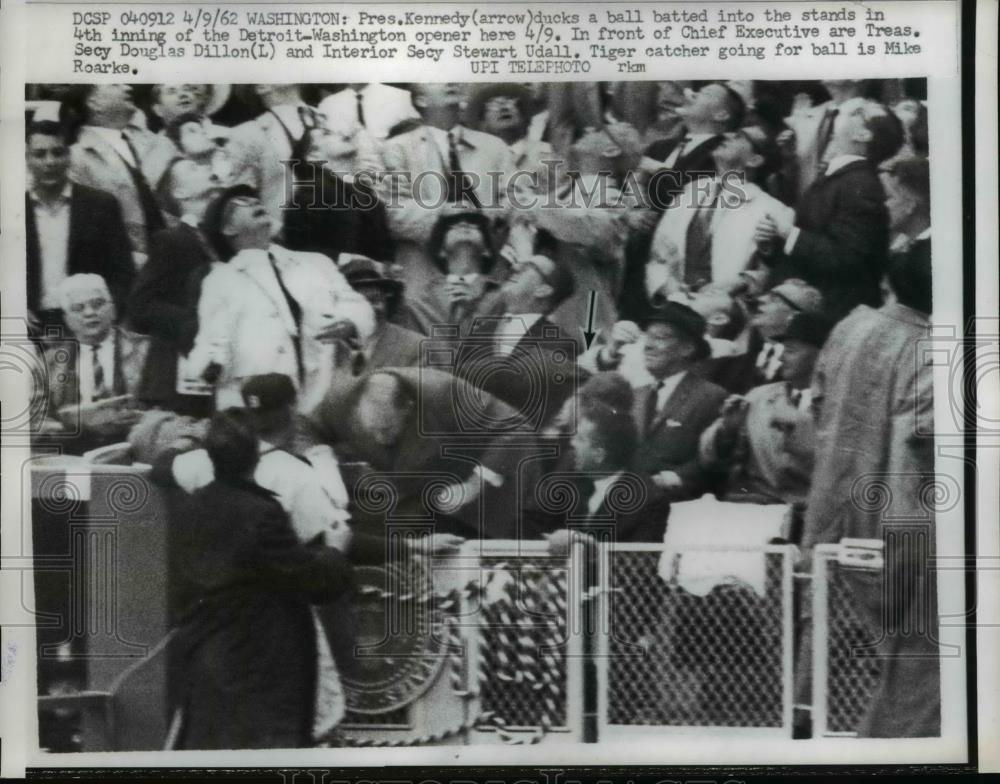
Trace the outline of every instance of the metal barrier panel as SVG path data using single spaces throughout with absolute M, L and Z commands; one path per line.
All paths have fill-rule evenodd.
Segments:
M 31 562 L 36 588 L 39 653 L 39 694 L 101 693 L 113 695 L 124 673 L 146 664 L 168 631 L 168 513 L 162 491 L 149 481 L 149 466 L 96 465 L 75 457 L 38 457 L 25 465 L 31 490 L 33 553 Z M 85 710 L 79 722 L 80 750 L 159 749 L 167 732 L 166 670 L 153 667 L 143 670 L 144 703 L 143 732 L 137 732 L 136 716 L 127 710 L 112 732 Z M 40 704 L 40 744 L 48 745 L 52 711 L 46 711 L 44 699 Z M 74 750 L 65 738 L 58 750 Z M 62 707 L 63 725 L 73 724 Z
M 770 546 L 753 552 L 732 550 L 668 552 L 663 545 L 617 544 L 604 548 L 600 580 L 600 628 L 598 644 L 598 729 L 600 741 L 671 732 L 724 730 L 727 735 L 741 732 L 791 737 L 793 692 L 792 547 Z M 740 570 L 751 570 L 754 584 L 734 579 L 687 581 L 678 578 L 685 558 L 706 564 L 730 558 L 740 560 Z
M 878 683 L 880 668 L 878 657 L 855 655 L 855 649 L 870 641 L 853 608 L 842 578 L 843 567 L 838 563 L 839 545 L 820 545 L 814 549 L 813 564 L 813 730 L 815 736 L 838 737 L 853 737 Z
M 550 556 L 545 542 L 480 541 L 467 543 L 458 556 L 435 558 L 427 576 L 430 581 L 429 600 L 434 603 L 428 633 L 439 641 L 432 646 L 437 664 L 427 665 L 428 678 L 409 699 L 349 712 L 339 734 L 346 745 L 489 744 L 527 744 L 582 741 L 583 649 L 578 627 L 581 598 L 579 547 L 570 558 Z

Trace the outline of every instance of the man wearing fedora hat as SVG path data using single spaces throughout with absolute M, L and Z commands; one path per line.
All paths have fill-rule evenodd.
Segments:
M 784 347 L 780 380 L 754 388 L 746 396 L 732 395 L 724 403 L 720 417 L 701 436 L 700 460 L 706 468 L 726 473 L 721 500 L 740 502 L 786 504 L 804 502 L 810 487 L 815 439 L 810 385 L 816 359 L 832 327 L 830 320 L 819 314 L 801 312 L 795 314 L 778 340 Z
M 205 233 L 224 264 L 217 264 L 203 281 L 198 311 L 199 331 L 187 361 L 187 374 L 215 385 L 217 407 L 240 403 L 239 391 L 246 378 L 266 372 L 281 372 L 294 379 L 303 411 L 310 408 L 320 400 L 334 371 L 336 346 L 366 341 L 374 330 L 374 315 L 368 300 L 351 288 L 332 260 L 320 254 L 292 251 L 271 242 L 272 228 L 268 211 L 253 188 L 241 184 L 224 190 L 205 215 Z
M 704 318 L 686 304 L 668 300 L 662 307 L 651 308 L 644 322 L 645 334 L 644 358 L 646 368 L 653 382 L 636 390 L 633 414 L 641 439 L 632 464 L 638 473 L 651 476 L 656 485 L 667 492 L 672 500 L 696 499 L 707 489 L 709 476 L 698 463 L 698 445 L 702 433 L 715 419 L 726 396 L 725 390 L 693 373 L 695 365 L 710 356 L 710 348 L 705 336 L 707 326 Z M 623 322 L 615 326 L 607 343 L 598 356 L 599 369 L 614 369 L 621 362 L 621 346 L 638 339 L 640 335 Z
M 340 270 L 351 286 L 368 300 L 375 314 L 375 333 L 361 346 L 360 358 L 353 368 L 355 372 L 370 371 L 385 367 L 398 367 L 417 366 L 420 361 L 422 335 L 395 322 L 404 309 L 404 284 L 387 270 L 387 265 L 360 255 L 342 254 L 338 261 Z

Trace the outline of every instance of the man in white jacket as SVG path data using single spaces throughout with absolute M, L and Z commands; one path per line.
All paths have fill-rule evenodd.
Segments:
M 665 212 L 654 232 L 649 262 L 646 269 L 647 295 L 669 295 L 680 291 L 695 290 L 708 283 L 721 285 L 738 284 L 740 273 L 752 266 L 757 247 L 754 237 L 757 221 L 766 216 L 790 209 L 757 186 L 777 160 L 777 151 L 763 130 L 756 126 L 743 128 L 729 134 L 713 152 L 718 174 L 716 178 L 702 178 L 688 183 L 677 203 Z
M 331 259 L 320 254 L 291 251 L 271 242 L 271 219 L 253 187 L 238 185 L 225 190 L 205 216 L 205 231 L 220 257 L 229 261 L 217 264 L 203 281 L 199 303 L 199 331 L 187 363 L 187 377 L 200 378 L 215 386 L 217 408 L 241 404 L 240 388 L 248 377 L 273 372 L 287 374 L 297 385 L 300 412 L 310 411 L 323 396 L 333 375 L 337 351 L 369 339 L 375 328 L 374 313 L 366 298 L 352 289 Z

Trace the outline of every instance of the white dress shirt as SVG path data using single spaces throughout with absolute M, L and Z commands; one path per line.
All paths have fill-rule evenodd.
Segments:
M 656 411 L 658 415 L 661 412 L 666 403 L 688 371 L 682 371 L 671 375 L 663 379 L 657 393 Z
M 57 293 L 58 287 L 67 276 L 70 223 L 70 202 L 72 194 L 72 185 L 68 182 L 54 202 L 43 201 L 34 189 L 29 190 L 29 195 L 32 200 L 38 237 L 41 270 L 40 275 L 41 290 L 40 305 L 42 309 L 55 309 L 61 307 Z
M 80 349 L 78 375 L 80 390 L 80 403 L 93 403 L 95 391 L 94 374 L 93 349 L 91 345 L 80 343 Z M 115 365 L 114 335 L 112 331 L 99 345 L 97 355 L 104 374 L 104 385 L 107 391 L 111 392 L 113 388 Z
M 692 134 L 677 144 L 664 161 L 662 165 L 667 168 L 671 168 L 675 166 L 682 155 L 683 155 L 698 147 L 699 145 L 712 138 L 717 135 L 712 133 L 702 133 L 700 134 Z
M 619 471 L 613 474 L 594 481 L 594 492 L 588 500 L 588 515 L 594 515 L 599 510 L 605 499 L 610 488 L 621 476 L 623 472 Z
M 506 314 L 499 324 L 495 334 L 497 353 L 504 355 L 508 355 L 512 353 L 519 342 L 542 317 L 542 314 Z

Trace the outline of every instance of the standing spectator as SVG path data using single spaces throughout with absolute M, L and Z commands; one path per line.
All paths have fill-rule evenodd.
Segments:
M 563 261 L 539 254 L 515 261 L 511 275 L 499 290 L 504 310 L 502 317 L 480 320 L 474 327 L 478 339 L 459 346 L 455 372 L 539 423 L 543 427 L 549 424 L 568 397 L 575 392 L 574 344 L 547 316 L 572 294 L 574 286 L 572 272 Z
M 414 291 L 432 264 L 426 253 L 426 246 L 441 211 L 445 204 L 463 203 L 484 209 L 491 223 L 505 212 L 505 176 L 513 170 L 512 156 L 506 144 L 495 136 L 464 127 L 460 122 L 466 101 L 466 89 L 457 83 L 432 84 L 413 84 L 413 100 L 423 122 L 419 127 L 388 139 L 382 148 L 383 170 L 397 175 L 384 182 L 386 203 L 394 205 L 388 212 L 390 230 L 397 244 L 395 261 L 403 265 L 407 290 Z
M 940 683 L 937 638 L 936 588 L 933 574 L 935 510 L 932 503 L 935 472 L 932 376 L 928 350 L 920 348 L 928 333 L 932 290 L 930 260 L 925 256 L 896 256 L 887 274 L 891 297 L 879 310 L 861 306 L 835 328 L 817 361 L 812 394 L 818 410 L 815 468 L 806 510 L 803 548 L 855 538 L 884 542 L 884 571 L 845 570 L 847 599 L 863 620 L 869 643 L 876 645 L 882 666 L 879 683 L 857 730 L 862 737 L 934 737 L 940 735 Z M 889 506 L 868 503 L 866 488 L 877 487 Z
M 27 134 L 27 165 L 30 181 L 25 200 L 27 289 L 27 306 L 42 333 L 47 326 L 58 327 L 63 323 L 58 294 L 59 287 L 67 277 L 79 273 L 94 273 L 103 276 L 120 312 L 124 312 L 125 300 L 135 274 L 128 236 L 118 201 L 110 194 L 71 182 L 69 178 L 70 154 L 66 131 L 55 122 L 46 121 L 30 125 Z
M 499 315 L 502 311 L 499 280 L 495 279 L 497 258 L 488 217 L 481 211 L 456 209 L 441 216 L 435 225 L 429 242 L 428 254 L 437 268 L 409 298 L 410 314 L 422 334 L 431 335 L 435 327 L 447 325 L 457 326 L 461 335 L 467 335 L 478 317 Z
M 822 176 L 816 179 L 801 199 L 796 210 L 781 209 L 762 219 L 758 225 L 757 240 L 764 254 L 764 262 L 774 266 L 777 277 L 801 277 L 822 291 L 829 314 L 838 320 L 859 304 L 878 305 L 881 300 L 879 285 L 885 272 L 889 240 L 888 214 L 885 205 L 885 195 L 877 173 L 877 166 L 897 152 L 902 142 L 900 121 L 882 105 L 862 98 L 855 98 L 840 105 L 827 154 L 829 161 Z
M 353 83 L 326 97 L 318 104 L 317 109 L 326 119 L 326 127 L 332 131 L 347 134 L 355 125 L 364 128 L 373 140 L 380 142 L 386 139 L 391 128 L 408 119 L 419 118 L 409 91 L 401 88 L 379 83 Z
M 880 170 L 880 178 L 886 194 L 886 206 L 889 216 L 890 242 L 890 254 L 912 251 L 924 243 L 929 251 L 931 222 L 930 218 L 929 163 L 926 158 L 912 157 L 901 158 L 897 157 L 885 163 Z
M 808 97 L 802 96 L 785 121 L 789 129 L 781 139 L 781 143 L 793 149 L 797 172 L 797 193 L 800 199 L 815 179 L 823 173 L 833 154 L 828 148 L 833 138 L 835 123 L 843 104 L 852 99 L 863 97 L 866 84 L 861 80 L 826 80 L 822 82 L 831 99 L 816 106 L 808 106 Z
M 168 164 L 177 155 L 174 145 L 166 138 L 135 125 L 136 107 L 132 99 L 132 87 L 124 84 L 82 85 L 73 91 L 64 105 L 65 114 L 71 115 L 82 126 L 71 149 L 71 179 L 80 184 L 109 192 L 116 197 L 120 205 L 137 267 L 145 263 L 148 254 L 149 238 L 157 231 L 166 227 L 166 221 L 155 196 L 155 189 Z
M 165 172 L 163 190 L 168 194 L 170 206 L 179 219 L 177 225 L 155 234 L 149 261 L 139 274 L 129 301 L 134 314 L 133 323 L 137 330 L 151 336 L 140 395 L 147 403 L 208 417 L 211 401 L 206 396 L 187 395 L 178 390 L 178 365 L 191 349 L 198 331 L 198 304 L 202 282 L 217 257 L 201 226 L 210 203 L 218 196 L 220 189 L 208 169 L 190 160 L 179 158 Z
M 481 86 L 474 91 L 467 110 L 470 121 L 480 130 L 502 139 L 510 147 L 513 167 L 511 185 L 522 188 L 525 194 L 533 192 L 545 193 L 553 189 L 559 184 L 556 153 L 548 142 L 529 138 L 528 134 L 531 97 L 527 89 L 515 83 L 502 83 Z
M 716 169 L 723 174 L 712 179 L 702 178 L 685 185 L 678 204 L 665 212 L 654 233 L 647 273 L 647 295 L 652 296 L 661 290 L 668 295 L 678 290 L 696 290 L 709 282 L 729 287 L 738 283 L 740 274 L 753 263 L 756 252 L 755 232 L 758 220 L 783 205 L 761 189 L 760 185 L 776 163 L 777 151 L 762 128 L 753 126 L 730 133 L 711 153 Z M 652 272 L 658 284 L 655 288 L 649 285 Z
M 247 377 L 269 372 L 281 372 L 294 379 L 303 411 L 315 406 L 328 385 L 334 365 L 334 343 L 354 343 L 367 340 L 374 330 L 374 316 L 367 300 L 351 288 L 330 259 L 319 254 L 290 251 L 271 242 L 272 228 L 268 212 L 253 189 L 239 184 L 224 191 L 214 204 L 205 222 L 205 231 L 221 259 L 229 262 L 215 266 L 203 281 L 198 311 L 199 331 L 187 363 L 188 376 L 216 384 L 216 406 L 240 402 L 240 388 Z
M 710 83 L 696 92 L 689 89 L 684 91 L 685 103 L 677 108 L 677 113 L 684 122 L 685 134 L 679 138 L 668 138 L 647 147 L 638 167 L 644 180 L 645 203 L 642 209 L 636 210 L 629 217 L 629 229 L 624 251 L 624 272 L 621 307 L 625 317 L 638 318 L 644 310 L 643 281 L 646 265 L 650 258 L 652 236 L 664 210 L 672 204 L 688 183 L 702 178 L 716 176 L 716 163 L 711 154 L 724 140 L 725 134 L 741 127 L 746 110 L 742 97 L 724 84 Z
M 316 127 L 307 129 L 292 154 L 292 162 L 289 170 L 294 178 L 292 197 L 284 212 L 284 244 L 291 250 L 318 252 L 336 261 L 341 253 L 359 254 L 377 259 L 392 259 L 393 245 L 389 232 L 386 211 L 370 181 L 343 173 L 338 163 L 352 160 L 356 147 L 352 140 L 339 132 Z
M 253 481 L 259 458 L 258 440 L 246 411 L 232 410 L 216 414 L 207 430 L 206 449 L 213 466 L 214 481 L 194 493 L 191 513 L 173 521 L 178 571 L 177 592 L 186 599 L 175 650 L 174 698 L 181 720 L 177 749 L 295 748 L 311 745 L 315 718 L 318 636 L 309 604 L 330 601 L 348 589 L 351 575 L 343 555 L 329 546 L 300 544 L 277 497 Z
M 227 147 L 233 162 L 233 182 L 250 184 L 258 191 L 271 219 L 273 236 L 280 236 L 283 226 L 283 206 L 286 195 L 287 161 L 291 160 L 293 151 L 307 130 L 318 125 L 316 111 L 302 100 L 299 84 L 256 84 L 253 90 L 266 109 L 255 118 L 232 129 Z

